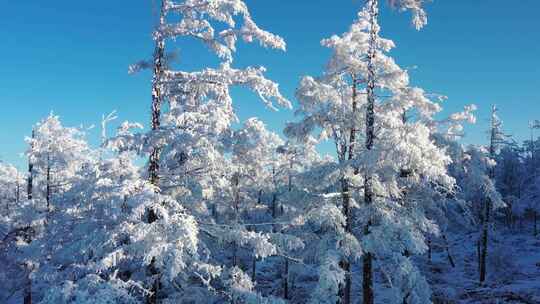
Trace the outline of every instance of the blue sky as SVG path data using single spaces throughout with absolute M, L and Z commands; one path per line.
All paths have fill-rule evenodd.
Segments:
M 152 0 L 105 0 L 79 1 L 3 0 L 0 16 L 0 159 L 23 167 L 24 161 L 19 154 L 25 150 L 24 137 L 29 135 L 31 126 L 52 110 L 61 117 L 65 125 L 98 125 L 102 114 L 117 110 L 121 120 L 147 122 L 149 118 L 150 90 L 150 76 L 147 71 L 137 75 L 127 75 L 128 65 L 151 55 L 153 47 L 151 33 L 156 11 Z M 446 94 L 449 98 L 444 106 L 447 113 L 461 109 L 465 104 L 474 103 L 479 106 L 477 125 L 467 128 L 466 142 L 485 143 L 490 104 L 497 104 L 507 132 L 519 139 L 528 137 L 527 120 L 540 119 L 540 20 L 538 16 L 540 0 L 436 0 L 428 6 L 429 25 L 418 33 L 410 24 L 408 14 L 384 9 L 381 17 L 382 35 L 395 41 L 398 48 L 391 53 L 402 67 L 418 67 L 410 73 L 413 84 L 434 93 Z M 262 49 L 257 45 L 242 45 L 238 50 L 236 66 L 261 65 L 268 67 L 268 77 L 280 83 L 283 93 L 294 102 L 294 91 L 302 75 L 319 75 L 330 53 L 319 45 L 319 40 L 346 31 L 364 1 L 358 0 L 246 0 L 256 21 L 261 27 L 283 36 L 289 45 L 286 53 Z M 275 130 L 280 131 L 285 122 L 294 119 L 292 111 L 282 110 L 276 113 L 265 108 L 252 93 L 234 90 L 235 106 L 241 119 L 258 116 Z M 180 52 L 180 65 L 190 70 L 212 62 L 206 50 L 181 40 L 172 47 Z M 97 128 L 88 132 L 91 142 L 96 144 L 99 132 Z

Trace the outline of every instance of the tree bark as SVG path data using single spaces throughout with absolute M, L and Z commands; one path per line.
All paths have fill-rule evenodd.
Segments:
M 431 237 L 429 237 L 427 242 L 428 248 L 428 258 L 431 263 L 432 260 L 432 242 Z
M 489 199 L 486 199 L 484 205 L 484 216 L 482 232 L 481 240 L 481 244 L 480 267 L 480 282 L 483 283 L 486 278 L 486 263 L 488 247 L 488 242 L 489 220 Z
M 289 284 L 288 280 L 289 274 L 289 261 L 286 257 L 285 259 L 284 268 L 283 287 L 284 299 L 287 300 L 289 299 Z
M 482 283 L 485 281 L 487 273 L 486 269 L 489 234 L 489 230 L 491 202 L 491 198 L 486 198 L 484 201 L 483 220 L 481 242 L 482 248 L 481 248 L 479 281 Z M 490 158 L 494 159 L 496 150 L 496 146 L 498 139 L 499 133 L 497 129 L 498 126 L 495 119 L 496 106 L 492 106 L 492 117 L 490 135 L 490 145 L 489 150 Z M 495 172 L 493 166 L 489 170 L 489 178 L 493 180 L 495 177 Z
M 370 16 L 370 24 L 372 25 L 370 31 L 370 37 L 368 55 L 368 72 L 366 94 L 367 92 L 366 123 L 366 132 L 365 147 L 368 152 L 372 150 L 374 143 L 375 136 L 374 132 L 375 124 L 375 89 L 376 85 L 375 64 L 378 30 L 375 25 L 378 18 L 378 0 L 369 0 L 368 4 L 368 8 Z M 371 252 L 365 252 L 363 256 L 363 304 L 374 304 L 373 278 L 373 267 L 372 263 L 373 257 Z M 369 167 L 364 180 L 364 202 L 366 206 L 370 206 L 373 202 L 373 177 Z M 363 232 L 366 237 L 369 233 L 369 230 L 372 223 L 370 218 L 364 228 Z
M 277 194 L 273 192 L 271 206 L 271 210 L 272 218 L 275 220 L 277 216 Z
M 283 297 L 286 301 L 290 299 L 289 290 L 289 266 L 290 260 L 286 257 L 284 257 L 284 265 L 283 292 Z M 289 164 L 288 181 L 288 189 L 289 195 L 292 191 L 292 176 L 293 162 L 292 157 Z M 282 211 L 282 216 L 283 214 L 283 209 Z
M 31 285 L 31 281 L 29 278 L 28 281 L 25 291 L 23 303 L 26 304 L 32 304 L 32 300 Z
M 240 220 L 240 212 L 239 208 L 240 200 L 240 191 L 239 187 L 240 179 L 240 175 L 239 173 L 235 173 L 232 179 L 234 195 L 233 203 L 234 211 L 234 221 L 237 225 L 238 224 Z M 233 250 L 232 255 L 233 253 L 232 261 L 233 267 L 238 265 L 238 246 L 237 241 L 233 240 Z
M 155 41 L 156 43 L 153 58 L 154 63 L 153 67 L 152 90 L 152 97 L 151 112 L 152 116 L 151 121 L 151 127 L 154 132 L 160 129 L 161 108 L 163 99 L 161 88 L 161 78 L 164 66 L 165 41 L 164 37 L 157 31 Z M 149 179 L 152 184 L 157 187 L 159 186 L 159 174 L 160 148 L 153 145 L 149 160 Z M 165 1 L 162 1 L 160 15 L 159 25 L 161 26 L 165 24 Z
M 349 135 L 348 160 L 352 160 L 354 156 L 354 148 L 356 140 L 356 124 L 355 126 L 357 107 L 357 79 L 355 74 L 351 74 L 352 86 L 352 112 L 353 120 Z M 343 213 L 346 219 L 345 232 L 352 233 L 352 218 L 350 200 L 350 186 L 347 178 L 343 177 L 341 180 L 341 190 L 343 206 Z M 352 278 L 350 272 L 350 261 L 344 259 L 339 263 L 342 269 L 345 273 L 345 283 L 340 286 L 339 294 L 342 304 L 351 304 L 351 296 Z
M 152 89 L 151 118 L 151 127 L 153 135 L 160 129 L 161 107 L 162 105 L 161 78 L 163 71 L 164 65 L 165 43 L 165 39 L 159 31 L 156 31 L 155 42 L 155 48 L 153 56 L 154 65 L 153 66 Z M 150 183 L 155 187 L 156 191 L 159 191 L 159 175 L 160 147 L 156 146 L 153 142 L 149 159 L 148 173 Z M 146 299 L 147 304 L 157 304 L 157 295 L 161 287 L 159 275 L 159 271 L 154 269 L 153 265 L 150 265 L 148 270 L 153 273 L 154 273 L 155 277 L 151 288 L 152 292 Z M 166 12 L 165 7 L 166 1 L 162 0 L 161 4 L 159 20 L 159 28 L 165 24 L 165 16 Z M 158 216 L 153 209 L 149 209 L 149 222 L 157 220 Z
M 50 205 L 51 185 L 51 169 L 50 156 L 48 153 L 47 158 L 46 178 L 46 196 L 47 214 L 51 213 L 50 212 Z
M 340 284 L 339 289 L 339 293 L 340 303 L 345 304 L 350 304 L 351 302 L 350 296 L 351 292 L 352 280 L 350 272 L 350 263 L 346 257 L 340 263 L 340 267 L 345 273 L 345 280 L 344 284 Z M 341 181 L 341 185 L 342 187 L 341 191 L 343 204 L 343 212 L 346 220 L 345 227 L 345 231 L 350 233 L 352 227 L 351 223 L 350 208 L 350 192 L 349 184 L 346 178 L 344 176 Z
M 27 196 L 29 200 L 31 200 L 33 196 L 33 164 L 30 157 L 28 159 L 28 170 L 27 189 Z M 36 131 L 32 130 L 32 140 L 35 138 L 35 132 Z M 32 141 L 31 145 L 31 151 L 33 151 L 34 145 Z

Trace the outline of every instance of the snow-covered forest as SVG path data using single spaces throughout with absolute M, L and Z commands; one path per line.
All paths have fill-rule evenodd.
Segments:
M 379 22 L 380 10 L 393 9 L 408 15 L 416 31 L 429 26 L 423 0 L 377 0 L 359 1 L 357 17 L 342 32 L 319 41 L 331 54 L 320 75 L 299 75 L 294 103 L 281 94 L 279 84 L 265 76 L 266 68 L 253 61 L 250 67 L 235 66 L 237 44 L 246 44 L 256 52 L 286 52 L 286 41 L 269 29 L 260 27 L 243 0 L 160 0 L 159 23 L 153 31 L 153 56 L 125 68 L 131 73 L 151 73 L 147 104 L 131 105 L 149 109 L 149 121 L 121 122 L 115 134 L 107 134 L 107 126 L 122 117 L 122 109 L 102 116 L 100 146 L 91 144 L 83 127 L 66 126 L 54 112 L 28 128 L 25 170 L 0 161 L 0 303 L 253 303 L 406 304 L 447 303 L 540 303 L 540 229 L 537 220 L 540 209 L 540 136 L 540 121 L 530 122 L 530 139 L 522 142 L 507 136 L 498 107 L 493 104 L 485 143 L 463 145 L 464 127 L 476 123 L 474 103 L 450 115 L 441 111 L 445 97 L 412 85 L 407 71 L 391 53 L 396 46 Z M 258 117 L 240 120 L 234 108 L 233 88 L 252 91 L 274 116 L 279 109 L 295 111 L 295 118 L 276 132 Z M 202 44 L 215 54 L 217 65 L 185 70 L 173 51 L 187 41 Z M 321 153 L 322 144 L 332 145 L 333 153 Z

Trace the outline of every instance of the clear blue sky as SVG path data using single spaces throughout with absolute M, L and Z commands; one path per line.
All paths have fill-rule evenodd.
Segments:
M 29 135 L 32 125 L 52 110 L 61 117 L 66 125 L 99 125 L 101 114 L 117 109 L 121 119 L 146 123 L 149 119 L 150 84 L 148 72 L 133 76 L 127 74 L 127 65 L 152 55 L 153 43 L 150 36 L 155 19 L 155 8 L 152 0 L 97 0 L 89 1 L 57 0 L 53 1 L 31 0 L 19 1 L 3 0 L 0 12 L 0 159 L 23 166 L 24 161 L 19 154 L 25 150 L 24 137 Z M 456 111 L 471 102 L 479 106 L 477 126 L 467 128 L 466 142 L 485 143 L 490 104 L 497 103 L 507 131 L 520 139 L 528 137 L 527 120 L 540 118 L 540 22 L 538 16 L 540 0 L 436 0 L 428 7 L 429 25 L 418 33 L 410 25 L 409 16 L 385 9 L 381 17 L 382 35 L 395 41 L 398 48 L 392 53 L 402 67 L 419 67 L 411 73 L 412 83 L 431 92 L 447 95 L 446 111 Z M 280 83 L 284 94 L 294 101 L 294 90 L 303 74 L 319 75 L 330 53 L 319 45 L 320 39 L 346 31 L 363 0 L 246 0 L 256 21 L 260 26 L 284 37 L 289 45 L 287 53 L 265 50 L 255 45 L 241 45 L 236 66 L 263 65 L 268 68 L 268 76 Z M 240 119 L 258 115 L 274 130 L 281 130 L 285 122 L 293 119 L 292 111 L 283 110 L 277 113 L 265 109 L 253 94 L 235 91 L 234 96 Z M 174 46 L 180 53 L 182 66 L 191 69 L 208 63 L 207 52 L 182 41 Z M 96 144 L 99 131 L 96 127 L 89 135 L 92 142 Z

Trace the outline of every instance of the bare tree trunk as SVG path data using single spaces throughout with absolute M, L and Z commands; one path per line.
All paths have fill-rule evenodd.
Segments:
M 33 165 L 32 161 L 29 156 L 28 163 L 28 170 L 27 189 L 27 196 L 29 200 L 31 200 L 33 196 Z M 35 137 L 35 132 L 36 131 L 32 130 L 32 141 Z M 34 146 L 33 141 L 31 145 L 31 150 L 33 150 Z
M 26 280 L 26 284 L 24 292 L 24 296 L 23 303 L 26 304 L 32 304 L 32 282 L 30 277 L 28 273 Z
M 252 282 L 254 282 L 256 281 L 256 268 L 257 258 L 258 257 L 254 256 L 252 262 L 252 278 L 251 276 Z
M 152 113 L 151 125 L 152 131 L 157 131 L 160 127 L 161 109 L 163 98 L 161 88 L 161 77 L 163 72 L 164 64 L 165 43 L 165 39 L 158 31 L 155 38 L 156 43 L 153 57 L 154 65 L 152 83 L 152 96 L 151 115 Z M 156 146 L 153 146 L 149 160 L 149 179 L 152 184 L 157 187 L 159 186 L 159 172 L 160 148 Z M 165 1 L 162 1 L 160 15 L 159 25 L 161 26 L 165 24 Z
M 237 241 L 233 241 L 232 246 L 232 265 L 233 267 L 238 266 L 238 246 L 236 242 Z
M 428 247 L 428 258 L 431 263 L 432 260 L 432 241 L 431 237 L 428 237 L 427 243 Z
M 271 205 L 270 204 L 271 211 L 271 215 L 274 222 L 277 216 L 277 187 L 276 174 L 276 170 L 274 166 L 272 169 L 272 180 L 274 189 L 273 189 Z M 272 224 L 273 230 L 275 232 L 277 228 L 275 224 Z
M 277 194 L 273 192 L 271 206 L 271 210 L 272 218 L 275 220 L 277 216 Z M 275 225 L 276 224 L 272 225 L 275 226 Z
M 17 205 L 18 205 L 18 204 L 20 200 L 20 186 L 19 175 L 17 175 L 16 186 L 15 201 Z
M 371 253 L 369 252 L 363 254 L 363 285 L 362 283 L 363 291 L 363 304 L 373 304 L 374 302 L 373 281 L 373 277 L 372 262 L 373 258 Z M 369 226 L 366 226 L 364 232 L 366 235 L 368 232 Z
M 257 262 L 257 258 L 254 254 L 252 262 L 252 281 L 255 282 L 256 280 L 256 270 Z M 257 204 L 258 205 L 260 205 L 262 202 L 262 197 L 263 191 L 261 188 L 258 193 Z M 256 230 L 256 228 L 257 227 L 253 226 L 253 230 Z
M 290 299 L 289 290 L 289 266 L 290 260 L 286 257 L 284 257 L 284 264 L 283 285 L 283 297 L 286 301 Z M 289 195 L 292 191 L 292 177 L 293 161 L 291 158 L 289 166 L 288 179 L 288 189 Z M 283 214 L 283 209 L 282 211 L 282 216 Z
M 366 123 L 366 132 L 365 147 L 367 151 L 372 150 L 375 137 L 374 131 L 375 123 L 375 90 L 376 84 L 375 65 L 374 67 L 376 54 L 378 29 L 375 25 L 378 18 L 378 0 L 371 0 L 367 3 L 370 16 L 370 24 L 372 25 L 370 31 L 370 37 L 368 55 L 368 72 L 366 94 L 367 92 Z M 374 304 L 373 276 L 373 257 L 371 252 L 366 252 L 363 256 L 363 304 Z M 369 207 L 373 202 L 373 177 L 369 167 L 364 181 L 364 203 Z M 369 219 L 364 228 L 363 234 L 368 236 L 371 223 L 371 219 Z
M 51 171 L 50 156 L 48 153 L 47 158 L 46 178 L 46 196 L 47 214 L 51 213 L 50 212 L 50 205 L 51 185 Z
M 480 282 L 483 283 L 486 277 L 486 264 L 488 245 L 489 218 L 489 199 L 486 199 L 484 205 L 484 217 L 482 230 L 481 243 L 480 267 Z
M 285 258 L 285 265 L 283 281 L 283 285 L 284 299 L 287 300 L 289 299 L 289 284 L 288 280 L 289 274 L 289 262 L 288 258 Z
M 24 263 L 25 278 L 23 294 L 23 303 L 26 304 L 32 304 L 32 283 L 31 274 L 33 269 L 30 263 Z
M 154 133 L 160 129 L 161 108 L 162 104 L 161 78 L 164 66 L 165 38 L 158 32 L 156 32 L 155 43 L 155 48 L 153 58 L 154 63 L 153 70 L 152 86 L 151 123 L 151 128 Z M 150 183 L 156 187 L 156 191 L 159 191 L 159 175 L 160 147 L 156 146 L 153 146 L 150 154 L 148 171 Z M 157 295 L 161 287 L 159 271 L 154 269 L 155 270 L 154 281 L 152 284 L 152 294 L 145 299 L 148 304 L 157 304 Z M 159 28 L 165 24 L 165 16 L 166 12 L 165 7 L 166 1 L 162 0 L 159 19 Z M 149 209 L 149 221 L 154 221 L 159 218 L 153 209 Z
M 480 283 L 484 282 L 486 278 L 486 269 L 489 234 L 489 229 L 491 206 L 491 198 L 486 198 L 484 202 L 482 234 L 481 239 L 481 250 L 479 276 Z M 499 132 L 497 129 L 498 125 L 495 119 L 496 106 L 492 106 L 492 117 L 490 135 L 490 149 L 489 147 L 490 158 L 494 159 L 496 150 L 496 145 L 498 140 Z M 493 166 L 489 170 L 489 178 L 493 180 L 495 177 L 495 172 Z
M 234 209 L 234 220 L 237 225 L 239 223 L 240 215 L 239 205 L 240 203 L 240 191 L 239 187 L 240 179 L 240 175 L 239 173 L 235 173 L 232 179 L 234 195 L 233 205 Z M 238 265 L 238 246 L 237 242 L 233 239 L 233 252 L 232 263 L 233 267 Z
M 349 136 L 348 159 L 349 161 L 353 159 L 356 140 L 356 126 L 355 124 L 357 108 L 357 76 L 353 74 L 351 75 L 352 85 L 352 111 L 353 121 Z M 343 177 L 341 181 L 342 187 L 341 191 L 343 204 L 343 212 L 346 220 L 345 227 L 345 232 L 352 233 L 352 213 L 350 201 L 350 186 L 347 178 Z M 351 266 L 349 261 L 347 259 L 343 259 L 340 263 L 342 269 L 345 273 L 345 284 L 341 286 L 339 291 L 341 302 L 343 304 L 351 304 L 351 297 L 352 279 L 350 271 Z M 357 170 L 355 170 L 356 174 Z
M 350 271 L 350 262 L 345 257 L 340 263 L 340 267 L 345 273 L 345 280 L 344 284 L 340 284 L 339 289 L 339 293 L 340 303 L 345 304 L 350 304 L 351 302 L 350 296 L 351 292 L 352 281 Z M 350 188 L 347 180 L 344 176 L 341 180 L 341 191 L 343 206 L 343 211 L 346 221 L 345 225 L 345 229 L 347 232 L 351 232 L 351 219 L 350 210 L 351 212 L 350 203 Z

